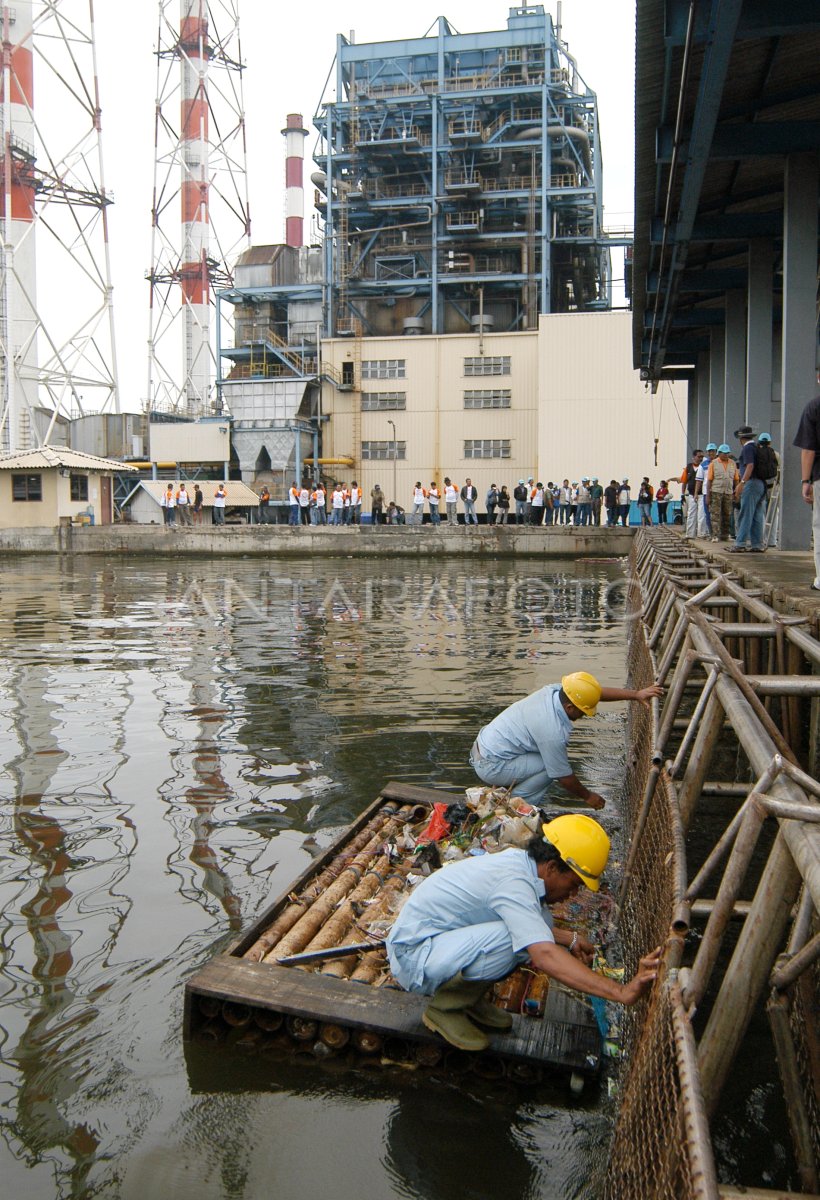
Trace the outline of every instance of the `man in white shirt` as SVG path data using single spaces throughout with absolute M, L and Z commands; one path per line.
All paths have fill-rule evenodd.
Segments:
M 706 455 L 702 460 L 695 474 L 695 502 L 697 514 L 697 537 L 704 538 L 711 536 L 711 522 L 705 496 L 705 483 L 708 471 L 717 454 L 717 445 L 713 442 L 709 442 L 706 448 Z
M 478 492 L 468 476 L 460 493 L 464 506 L 465 525 L 472 524 L 478 524 L 475 508 Z
M 189 497 L 184 483 L 180 483 L 175 497 L 180 524 L 188 526 L 192 525 Z
M 457 503 L 459 494 L 457 485 L 452 482 L 449 477 L 445 477 L 444 481 L 445 499 L 447 519 L 447 524 L 453 526 L 458 525 L 457 510 Z
M 213 523 L 219 525 L 224 525 L 225 521 L 225 509 L 227 493 L 224 484 L 220 483 L 214 495 L 213 506 Z

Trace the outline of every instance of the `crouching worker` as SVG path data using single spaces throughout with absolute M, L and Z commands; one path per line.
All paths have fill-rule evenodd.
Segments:
M 511 1028 L 512 1017 L 485 998 L 489 987 L 528 959 L 538 969 L 575 990 L 631 1006 L 650 987 L 658 972 L 660 947 L 641 960 L 637 973 L 626 986 L 590 970 L 594 947 L 586 938 L 566 930 L 553 930 L 550 914 L 541 906 L 565 901 L 583 885 L 596 892 L 609 855 L 610 839 L 598 822 L 584 815 L 564 814 L 544 825 L 525 850 L 514 848 L 461 861 L 435 872 L 418 885 L 400 911 L 387 939 L 388 958 L 394 976 L 404 989 L 432 997 L 422 1017 L 424 1024 L 460 1050 L 481 1051 L 490 1044 L 482 1028 L 500 1033 Z
M 509 706 L 480 731 L 472 747 L 470 763 L 479 779 L 488 785 L 514 788 L 515 794 L 531 804 L 540 805 L 548 785 L 557 781 L 566 792 L 598 811 L 606 802 L 598 793 L 590 791 L 572 770 L 567 755 L 567 745 L 574 723 L 581 718 L 594 716 L 599 702 L 636 701 L 646 704 L 653 698 L 662 695 L 662 688 L 654 684 L 639 690 L 603 687 L 591 674 L 582 671 L 564 675 L 559 685 L 548 685 Z

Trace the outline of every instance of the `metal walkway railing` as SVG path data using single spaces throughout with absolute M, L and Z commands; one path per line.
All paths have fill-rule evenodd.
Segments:
M 801 618 L 785 617 L 692 550 L 671 530 L 639 532 L 633 547 L 627 606 L 630 620 L 629 671 L 633 687 L 659 680 L 667 688 L 664 700 L 631 713 L 626 812 L 632 838 L 620 896 L 621 926 L 629 969 L 652 944 L 665 943 L 664 970 L 649 1004 L 629 1011 L 620 1106 L 604 1192 L 612 1200 L 628 1197 L 711 1198 L 740 1194 L 718 1184 L 708 1123 L 719 1110 L 723 1086 L 742 1051 L 752 1015 L 768 992 L 767 1009 L 802 1188 L 817 1193 L 820 1158 L 820 1042 L 817 1015 L 820 992 L 820 784 L 800 766 L 801 754 L 814 762 L 820 721 L 820 645 Z M 703 808 L 717 804 L 720 831 L 703 863 L 688 862 L 686 831 L 704 826 Z M 692 922 L 706 917 L 704 933 L 691 949 L 686 936 Z M 726 937 L 730 922 L 742 922 L 731 954 Z M 708 1017 L 696 1022 L 698 1007 L 708 997 Z M 730 762 L 734 779 L 721 778 Z

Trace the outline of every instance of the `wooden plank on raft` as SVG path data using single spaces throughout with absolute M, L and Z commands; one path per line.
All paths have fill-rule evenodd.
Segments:
M 440 1044 L 440 1039 L 423 1025 L 420 1017 L 429 998 L 390 988 L 379 988 L 269 964 L 254 962 L 224 954 L 207 963 L 186 985 L 186 1011 L 190 1011 L 199 996 L 362 1029 L 375 1030 L 384 1035 Z M 490 1050 L 505 1057 L 588 1073 L 598 1070 L 600 1059 L 600 1039 L 597 1027 L 587 1007 L 574 997 L 558 989 L 549 989 L 543 1019 L 514 1015 L 512 1032 L 493 1036 Z

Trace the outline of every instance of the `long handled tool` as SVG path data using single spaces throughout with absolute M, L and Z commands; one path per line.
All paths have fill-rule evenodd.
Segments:
M 386 944 L 384 940 L 376 940 L 296 954 L 276 959 L 277 964 L 286 966 L 347 957 L 354 954 L 361 954 L 384 949 Z

